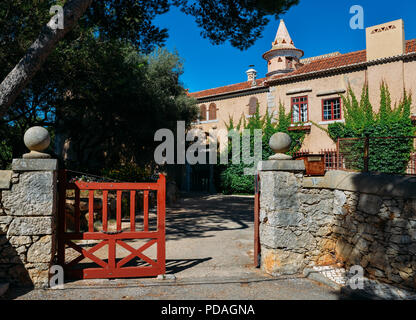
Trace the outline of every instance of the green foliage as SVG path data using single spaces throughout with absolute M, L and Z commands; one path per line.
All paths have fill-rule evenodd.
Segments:
M 279 104 L 279 108 L 277 121 L 274 134 L 276 132 L 282 132 L 286 133 L 290 136 L 292 140 L 292 144 L 288 154 L 293 156 L 295 153 L 299 152 L 302 147 L 303 142 L 306 134 L 304 131 L 288 131 L 291 126 L 291 113 L 285 114 L 285 109 L 284 105 L 280 102 Z M 298 126 L 302 126 L 302 123 L 296 125 Z M 271 152 L 271 148 L 267 149 Z M 272 134 L 268 137 L 270 138 Z M 272 155 L 272 153 L 269 154 Z
M 250 167 L 244 164 L 236 165 L 231 164 L 222 171 L 220 175 L 221 183 L 221 187 L 222 193 L 227 194 L 253 194 L 254 190 L 254 180 L 253 176 L 244 175 L 244 169 Z
M 176 120 L 184 120 L 189 124 L 196 115 L 194 108 L 195 101 L 188 98 L 178 79 L 182 71 L 182 65 L 177 55 L 154 49 L 163 45 L 168 36 L 167 30 L 159 28 L 153 24 L 155 17 L 165 13 L 174 6 L 186 13 L 194 16 L 198 25 L 203 29 L 202 35 L 217 44 L 228 41 L 242 50 L 253 44 L 269 21 L 267 15 L 284 13 L 299 0 L 283 0 L 271 4 L 266 1 L 229 1 L 221 0 L 209 1 L 165 0 L 147 1 L 125 0 L 120 1 L 102 0 L 94 1 L 76 27 L 61 40 L 33 79 L 26 87 L 0 122 L 2 141 L 0 145 L 0 168 L 5 168 L 13 157 L 18 157 L 27 150 L 22 141 L 23 133 L 30 127 L 36 125 L 47 127 L 53 136 L 57 130 L 57 142 L 61 147 L 64 140 L 71 140 L 69 152 L 73 155 L 68 167 L 98 173 L 103 166 L 113 166 L 117 163 L 127 163 L 140 158 L 143 162 L 150 161 L 151 135 L 161 127 L 172 128 Z M 4 79 L 26 52 L 50 18 L 49 10 L 53 4 L 64 5 L 67 0 L 1 0 L 0 8 L 0 78 Z M 61 158 L 62 147 L 55 150 Z
M 57 112 L 58 130 L 61 135 L 70 138 L 74 152 L 71 156 L 71 162 L 67 162 L 68 166 L 78 169 L 99 171 L 104 167 L 114 167 L 118 164 L 132 162 L 142 166 L 151 165 L 153 161 L 153 152 L 158 143 L 154 141 L 154 132 L 161 128 L 165 128 L 175 131 L 178 120 L 184 120 L 189 127 L 192 120 L 196 119 L 197 113 L 194 100 L 187 97 L 185 90 L 177 80 L 182 72 L 182 65 L 178 56 L 163 49 L 159 49 L 148 56 L 140 54 L 131 47 L 122 47 L 116 42 L 112 43 L 108 42 L 95 47 L 94 61 L 88 60 L 81 64 L 71 79 L 65 80 L 64 84 L 71 83 L 71 97 L 64 96 Z
M 265 27 L 270 21 L 269 16 L 273 15 L 277 17 L 284 13 L 291 7 L 299 2 L 299 0 L 281 0 L 277 1 L 261 0 L 236 0 L 232 1 L 224 0 L 201 0 L 197 1 L 177 0 L 172 2 L 177 5 L 181 10 L 187 14 L 194 16 L 197 24 L 202 30 L 201 34 L 204 38 L 208 38 L 213 44 L 221 44 L 229 40 L 232 46 L 244 50 L 250 47 L 260 36 Z
M 328 132 L 331 138 L 336 141 L 340 138 L 361 138 L 360 140 L 340 143 L 340 152 L 345 155 L 347 163 L 351 165 L 350 169 L 362 170 L 364 166 L 363 160 L 364 148 L 364 138 L 369 136 L 369 171 L 375 172 L 394 173 L 404 173 L 410 159 L 410 155 L 413 150 L 413 139 L 405 138 L 415 135 L 415 129 L 411 120 L 411 113 L 412 97 L 405 91 L 402 99 L 399 103 L 393 107 L 388 86 L 383 82 L 380 87 L 380 107 L 378 112 L 374 112 L 373 108 L 369 100 L 368 85 L 363 86 L 360 102 L 356 97 L 350 86 L 346 96 L 342 96 L 345 119 L 345 124 L 341 123 L 337 123 L 329 125 Z M 394 139 L 373 139 L 379 137 L 394 137 Z
M 347 132 L 354 132 L 360 134 L 365 130 L 373 125 L 375 120 L 375 117 L 372 106 L 370 102 L 369 97 L 368 85 L 364 85 L 362 90 L 361 99 L 359 102 L 352 89 L 349 85 L 347 96 L 342 96 L 344 113 L 345 119 L 345 125 Z
M 300 0 L 286 0 L 272 1 L 238 0 L 234 1 L 222 0 L 202 0 L 198 1 L 186 0 L 155 0 L 149 1 L 127 0 L 101 0 L 93 2 L 79 22 L 78 30 L 94 30 L 99 36 L 102 41 L 117 39 L 134 46 L 138 50 L 145 53 L 150 53 L 158 46 L 162 46 L 168 37 L 168 29 L 158 27 L 153 23 L 156 17 L 166 13 L 174 7 L 179 9 L 186 14 L 193 16 L 197 24 L 202 30 L 201 35 L 215 44 L 219 44 L 229 41 L 234 46 L 243 50 L 251 46 L 260 36 L 265 27 L 270 21 L 270 15 L 280 16 Z M 13 67 L 22 56 L 22 52 L 10 50 L 7 46 L 20 47 L 25 50 L 31 45 L 38 35 L 41 29 L 50 19 L 49 9 L 54 5 L 63 5 L 68 1 L 62 0 L 1 0 L 0 5 L 1 44 L 0 51 L 9 49 L 14 59 Z M 78 39 L 69 36 L 67 40 Z
M 63 156 L 62 150 L 65 140 L 69 141 L 66 159 L 66 166 L 71 169 L 100 175 L 102 167 L 116 167 L 123 163 L 133 162 L 143 166 L 152 162 L 155 143 L 153 137 L 155 131 L 161 128 L 176 129 L 176 120 L 183 120 L 189 125 L 197 115 L 195 101 L 187 96 L 184 88 L 178 80 L 183 70 L 182 62 L 176 53 L 171 53 L 164 49 L 158 49 L 148 55 L 141 54 L 133 47 L 118 40 L 110 40 L 102 41 L 91 32 L 80 36 L 78 40 L 59 43 L 57 50 L 49 58 L 32 83 L 25 89 L 7 115 L 0 123 L 0 131 L 7 144 L 0 146 L 0 165 L 3 169 L 11 161 L 12 157 L 18 157 L 27 152 L 22 140 L 25 129 L 35 125 L 46 126 L 52 134 L 58 133 L 58 139 L 54 145 L 59 159 Z
M 151 170 L 143 168 L 129 162 L 128 164 L 120 166 L 116 168 L 110 169 L 103 169 L 102 176 L 113 179 L 118 181 L 127 182 L 132 182 L 149 181 L 152 174 Z
M 262 129 L 262 160 L 267 160 L 273 153 L 269 145 L 269 141 L 272 135 L 278 132 L 283 132 L 288 133 L 291 137 L 293 142 L 290 151 L 287 153 L 292 155 L 300 150 L 305 136 L 305 132 L 290 131 L 288 130 L 291 124 L 291 114 L 285 114 L 285 107 L 280 103 L 278 117 L 273 121 L 274 117 L 267 112 L 264 116 L 260 116 L 259 105 L 257 105 L 256 113 L 247 120 L 243 114 L 236 126 L 231 118 L 226 126 L 228 130 L 234 129 L 240 132 L 240 137 L 242 136 L 241 131 L 245 129 L 250 130 L 250 153 L 253 157 L 254 149 L 254 129 Z M 229 155 L 229 164 L 225 166 L 218 165 L 216 170 L 220 172 L 217 176 L 221 179 L 220 190 L 225 194 L 253 194 L 254 190 L 254 180 L 253 176 L 244 174 L 244 168 L 253 168 L 253 164 L 249 165 L 245 164 L 241 160 L 240 164 L 232 164 L 232 144 L 229 143 L 228 153 Z M 242 150 L 240 150 L 240 159 L 242 159 Z

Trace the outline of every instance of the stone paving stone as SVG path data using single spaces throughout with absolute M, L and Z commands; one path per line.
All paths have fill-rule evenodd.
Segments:
M 356 292 L 361 295 L 368 298 L 372 298 L 386 300 L 416 300 L 416 292 L 407 291 L 407 290 L 395 287 L 391 285 L 374 280 L 369 279 L 364 277 L 363 280 L 364 285 L 364 289 L 358 289 Z M 327 266 L 319 267 L 315 266 L 313 269 L 321 274 L 328 279 L 340 285 L 344 289 L 352 293 L 355 291 L 349 285 L 349 281 L 350 277 L 344 268 L 339 268 Z

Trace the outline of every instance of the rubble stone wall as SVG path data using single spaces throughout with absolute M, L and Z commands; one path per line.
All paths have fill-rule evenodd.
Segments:
M 293 274 L 300 272 L 306 267 L 336 265 L 348 268 L 355 264 L 363 267 L 367 277 L 400 286 L 416 288 L 416 198 L 413 193 L 416 189 L 416 183 L 414 179 L 361 175 L 349 175 L 333 172 L 325 178 L 306 178 L 303 173 L 275 171 L 260 172 L 261 186 L 260 217 L 261 266 L 264 271 L 272 275 Z
M 47 287 L 49 282 L 49 271 L 55 252 L 56 199 L 57 195 L 56 180 L 56 171 L 37 171 L 17 172 L 13 171 L 10 175 L 9 187 L 0 191 L 0 282 L 7 282 L 17 285 L 41 287 Z

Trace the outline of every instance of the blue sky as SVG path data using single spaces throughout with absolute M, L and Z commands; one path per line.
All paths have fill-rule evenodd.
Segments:
M 405 24 L 406 40 L 416 38 L 416 1 L 412 0 L 397 1 L 377 0 L 358 0 L 354 1 L 344 0 L 300 0 L 299 5 L 292 7 L 286 14 L 281 16 L 285 21 L 286 25 L 297 48 L 304 50 L 306 58 L 337 51 L 344 53 L 365 49 L 365 30 L 352 30 L 349 26 L 349 22 L 352 16 L 349 12 L 352 5 L 360 5 L 364 8 L 365 18 L 365 27 L 367 27 L 402 18 Z M 246 81 L 246 71 L 249 65 L 254 64 L 259 77 L 263 77 L 267 71 L 267 64 L 262 58 L 262 54 L 270 49 L 278 27 L 279 21 L 272 17 L 271 21 L 255 44 L 246 51 L 241 51 L 233 47 L 228 43 L 217 46 L 211 44 L 209 40 L 200 37 L 200 30 L 195 23 L 193 17 L 185 15 L 175 8 L 168 13 L 157 17 L 155 24 L 169 30 L 169 38 L 166 43 L 166 47 L 171 51 L 176 50 L 184 61 L 184 73 L 181 78 L 184 86 L 192 92 L 218 87 L 240 82 Z

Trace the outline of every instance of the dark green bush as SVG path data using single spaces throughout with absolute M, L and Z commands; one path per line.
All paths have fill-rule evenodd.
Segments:
M 132 163 L 127 163 L 129 164 L 121 165 L 117 168 L 105 169 L 102 171 L 102 175 L 108 178 L 123 182 L 138 182 L 149 181 L 151 178 L 151 174 L 150 170 L 142 168 Z
M 269 145 L 270 136 L 278 132 L 283 132 L 288 133 L 291 137 L 293 142 L 290 151 L 287 153 L 292 155 L 300 150 L 305 136 L 305 132 L 289 131 L 288 129 L 291 123 L 291 118 L 290 114 L 285 114 L 285 108 L 281 103 L 279 109 L 279 113 L 275 123 L 273 123 L 273 117 L 266 112 L 265 116 L 261 117 L 259 111 L 259 104 L 257 107 L 256 114 L 247 121 L 243 115 L 236 127 L 231 118 L 227 126 L 228 131 L 234 129 L 240 132 L 245 129 L 249 129 L 251 133 L 250 146 L 250 153 L 253 157 L 254 147 L 254 129 L 262 129 L 262 159 L 267 160 L 273 153 Z M 230 161 L 228 165 L 218 165 L 216 168 L 216 174 L 220 179 L 219 191 L 225 194 L 254 194 L 254 177 L 250 175 L 244 175 L 244 168 L 253 168 L 253 165 L 245 165 L 242 160 L 239 164 L 232 164 L 231 146 L 230 142 L 228 151 Z M 240 160 L 242 158 L 240 153 Z

